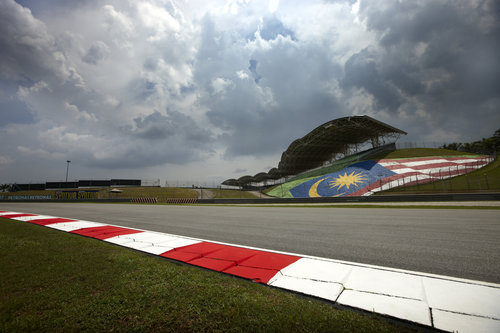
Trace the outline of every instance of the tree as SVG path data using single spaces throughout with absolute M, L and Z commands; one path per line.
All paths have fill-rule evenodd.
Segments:
M 489 138 L 483 138 L 482 140 L 469 143 L 452 143 L 443 145 L 441 148 L 466 152 L 481 154 L 495 154 L 500 151 L 500 129 L 495 131 L 493 136 Z

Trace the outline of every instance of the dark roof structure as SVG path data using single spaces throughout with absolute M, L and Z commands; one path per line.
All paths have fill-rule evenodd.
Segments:
M 253 176 L 253 181 L 256 182 L 261 182 L 270 179 L 270 176 L 265 172 L 260 172 Z
M 237 180 L 235 179 L 228 179 L 226 180 L 221 183 L 222 185 L 233 186 L 239 186 L 239 184 Z
M 303 137 L 293 141 L 290 145 L 283 153 L 277 168 L 272 168 L 267 174 L 267 178 L 261 172 L 254 176 L 245 176 L 241 177 L 236 181 L 239 186 L 243 186 L 249 183 L 263 181 L 267 179 L 274 179 L 275 180 L 285 176 L 293 175 L 322 166 L 326 162 L 332 160 L 336 155 L 341 154 L 346 155 L 359 146 L 371 141 L 372 147 L 377 147 L 386 144 L 388 140 L 394 142 L 402 135 L 408 134 L 403 131 L 368 116 L 352 116 L 332 120 L 319 126 Z M 225 185 L 236 184 L 234 179 L 228 179 L 221 184 Z
M 352 116 L 335 119 L 321 125 L 303 137 L 292 142 L 285 152 L 283 152 L 278 168 L 279 172 L 283 175 L 293 175 L 321 166 L 325 162 L 331 160 L 336 154 L 347 154 L 353 146 L 359 145 L 371 140 L 373 148 L 385 144 L 386 139 L 393 139 L 394 141 L 402 134 L 406 135 L 407 133 L 401 130 L 379 121 L 368 116 Z

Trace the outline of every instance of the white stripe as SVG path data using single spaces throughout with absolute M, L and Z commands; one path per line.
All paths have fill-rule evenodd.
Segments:
M 414 166 L 418 166 L 430 164 L 444 163 L 448 163 L 452 161 L 450 161 L 443 159 L 434 159 L 430 160 L 421 161 L 409 162 L 404 162 L 400 163 L 402 164 L 409 167 Z
M 79 221 L 71 222 L 67 222 L 52 224 L 47 225 L 47 227 L 60 230 L 63 231 L 69 232 L 80 229 L 84 228 L 93 227 L 105 226 L 106 224 L 99 223 L 87 221 L 77 220 Z
M 391 166 L 400 165 L 403 167 L 411 167 L 431 164 L 444 163 L 462 164 L 469 163 L 484 165 L 488 163 L 488 160 L 484 159 L 474 159 L 470 158 L 470 159 L 455 160 L 437 159 L 432 159 L 423 161 L 407 162 L 399 162 L 395 161 L 387 162 L 379 162 L 380 165 L 385 167 L 386 166 Z
M 14 219 L 21 221 L 28 221 L 40 219 L 47 219 L 56 218 L 53 216 L 42 215 L 38 215 L 36 216 L 25 216 L 13 218 Z
M 8 211 L 10 212 L 0 212 L 0 217 L 3 215 L 18 214 L 23 214 L 18 212 L 14 212 Z

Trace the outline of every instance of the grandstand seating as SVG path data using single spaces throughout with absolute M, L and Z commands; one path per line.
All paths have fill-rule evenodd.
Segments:
M 320 169 L 324 173 L 318 176 L 296 179 L 289 184 L 285 184 L 286 191 L 279 187 L 267 193 L 271 195 L 281 197 L 305 198 L 314 197 L 361 196 L 370 195 L 376 192 L 402 186 L 406 186 L 425 183 L 448 178 L 468 173 L 484 166 L 493 160 L 488 156 L 455 156 L 437 157 L 432 157 L 397 159 L 369 160 L 352 164 L 340 170 L 329 172 L 332 168 Z

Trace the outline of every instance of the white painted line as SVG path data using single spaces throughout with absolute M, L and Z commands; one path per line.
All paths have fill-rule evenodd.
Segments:
M 280 272 L 284 275 L 291 277 L 328 282 L 343 283 L 348 274 L 349 274 L 353 267 L 345 264 L 341 264 L 333 262 L 307 258 L 302 258 L 281 270 Z
M 115 236 L 117 237 L 113 237 L 105 239 L 104 240 L 104 241 L 119 245 L 123 245 L 130 242 L 134 242 L 134 240 L 130 238 L 121 237 L 119 236 Z
M 424 296 L 422 286 L 421 277 L 413 275 L 361 267 L 355 267 L 344 284 L 345 288 L 372 293 L 394 296 L 408 298 L 418 300 L 423 300 Z
M 146 242 L 152 244 L 156 244 L 170 241 L 180 239 L 180 237 L 171 235 L 164 234 L 153 232 L 146 232 L 148 231 L 139 233 L 120 236 L 117 237 L 121 237 L 128 238 L 138 241 Z
M 335 302 L 341 293 L 344 288 L 341 284 L 337 283 L 311 280 L 286 276 L 279 273 L 274 277 L 272 278 L 268 284 L 272 286 L 294 291 L 309 295 L 315 296 Z
M 0 216 L 4 215 L 17 214 L 22 214 L 24 213 L 9 211 L 5 212 L 0 212 Z
M 28 222 L 28 221 L 40 219 L 49 219 L 54 218 L 56 217 L 45 215 L 38 215 L 36 216 L 25 216 L 13 218 L 11 219 Z
M 492 318 L 500 321 L 500 288 L 488 287 L 439 279 L 427 278 L 423 278 L 423 283 L 429 307 L 436 309 L 473 315 Z
M 159 255 L 165 252 L 169 251 L 173 249 L 173 247 L 157 246 L 148 246 L 150 247 L 141 248 L 141 251 L 146 252 L 152 254 Z
M 477 333 L 500 332 L 500 321 L 488 318 L 478 317 L 437 310 L 433 309 L 432 311 L 434 327 L 442 330 L 463 333 Z
M 395 317 L 426 325 L 431 326 L 430 312 L 426 303 L 422 301 L 388 296 L 355 291 L 353 290 L 344 290 L 338 299 L 337 302 L 341 304 L 383 314 L 389 315 Z
M 105 224 L 94 222 L 78 220 L 79 221 L 71 222 L 67 222 L 52 224 L 47 225 L 46 227 L 57 229 L 63 231 L 69 232 L 80 229 L 84 228 L 105 226 Z
M 128 242 L 120 245 L 122 245 L 122 246 L 134 249 L 140 250 L 143 248 L 147 248 L 151 246 L 151 243 L 142 242 L 138 241 L 131 241 L 133 242 Z
M 179 239 L 173 239 L 169 241 L 157 243 L 156 246 L 161 246 L 175 248 L 191 245 L 196 244 L 201 242 L 201 240 L 197 240 L 179 237 Z

